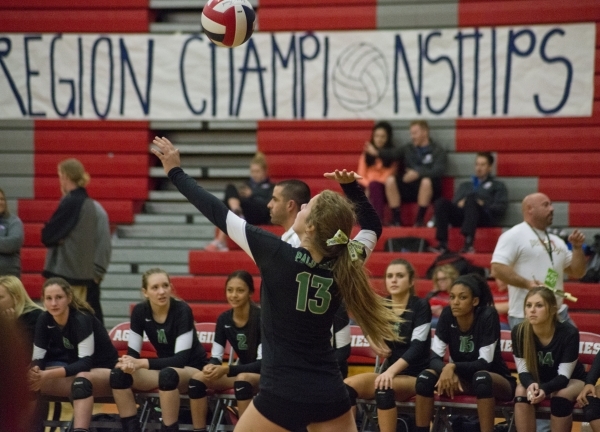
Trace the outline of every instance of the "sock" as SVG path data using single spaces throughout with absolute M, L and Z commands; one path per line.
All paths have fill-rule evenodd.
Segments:
M 426 210 L 427 212 L 428 207 L 423 207 L 419 206 L 418 212 L 417 214 L 416 223 L 418 223 L 422 224 L 425 216 Z
M 391 208 L 392 218 L 392 224 L 396 225 L 400 225 L 400 208 L 398 207 L 394 208 Z

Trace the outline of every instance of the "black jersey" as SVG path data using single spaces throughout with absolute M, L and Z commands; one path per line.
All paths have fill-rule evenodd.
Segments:
M 65 368 L 66 376 L 73 376 L 80 372 L 87 371 L 93 368 L 113 368 L 118 360 L 118 354 L 111 341 L 106 330 L 94 316 L 88 313 L 69 308 L 69 315 L 66 325 L 61 328 L 49 312 L 43 312 L 37 321 L 34 342 L 33 363 L 43 369 L 46 363 L 52 361 L 59 361 L 68 364 Z
M 432 343 L 432 357 L 430 365 L 439 375 L 444 365 L 443 359 L 447 346 L 449 349 L 450 361 L 456 365 L 455 373 L 462 379 L 470 382 L 474 374 L 478 371 L 484 370 L 496 373 L 510 380 L 514 380 L 501 356 L 500 343 L 500 326 L 498 314 L 494 307 L 486 306 L 477 311 L 471 328 L 465 332 L 460 331 L 456 318 L 452 314 L 451 310 L 448 306 L 443 309 L 438 322 L 434 339 Z
M 263 352 L 260 387 L 262 391 L 291 402 L 301 402 L 327 400 L 331 402 L 342 401 L 348 398 L 331 342 L 331 330 L 333 318 L 341 303 L 341 297 L 331 269 L 332 262 L 316 263 L 306 249 L 293 247 L 271 233 L 250 225 L 230 211 L 220 201 L 200 187 L 194 179 L 188 176 L 179 168 L 170 169 L 169 177 L 182 194 L 214 224 L 239 245 L 255 262 L 259 268 L 262 280 L 261 295 L 262 342 Z M 353 183 L 341 185 L 347 196 L 356 203 L 358 221 L 362 228 L 356 239 L 364 244 L 367 253 L 373 250 L 381 230 L 380 221 L 357 184 Z
M 128 355 L 139 358 L 142 350 L 144 332 L 156 350 L 158 358 L 148 359 L 150 370 L 158 370 L 168 367 L 182 368 L 186 366 L 190 366 L 201 370 L 207 362 L 206 353 L 197 336 L 192 310 L 185 302 L 171 298 L 168 314 L 164 323 L 159 323 L 154 320 L 151 307 L 148 301 L 137 304 L 132 311 L 128 347 Z
M 534 334 L 534 338 L 538 360 L 539 387 L 548 395 L 567 386 L 570 379 L 586 380 L 586 374 L 583 365 L 578 361 L 579 349 L 579 332 L 574 326 L 567 322 L 557 322 L 552 339 L 548 345 L 543 346 Z M 526 364 L 519 339 L 519 325 L 511 331 L 514 357 L 521 384 L 527 388 L 535 381 Z
M 245 372 L 260 373 L 262 353 L 262 348 L 260 344 L 260 309 L 251 302 L 248 322 L 242 327 L 237 327 L 233 319 L 233 309 L 227 310 L 220 315 L 217 320 L 214 339 L 211 354 L 210 363 L 220 365 L 222 364 L 224 352 L 227 341 L 231 344 L 239 360 L 238 364 L 230 366 L 228 376 L 236 376 L 240 373 Z
M 592 365 L 591 365 L 590 369 L 587 373 L 586 378 L 586 384 L 590 384 L 595 386 L 597 381 L 600 377 L 600 351 L 599 351 L 594 360 Z
M 391 355 L 387 362 L 390 366 L 402 357 L 408 364 L 408 367 L 399 374 L 404 375 L 416 376 L 429 366 L 429 355 L 431 343 L 431 320 L 432 316 L 430 307 L 428 301 L 415 296 L 410 296 L 405 310 L 400 316 L 405 322 L 397 324 L 395 329 L 398 334 L 405 342 L 386 341 L 386 343 L 391 350 Z

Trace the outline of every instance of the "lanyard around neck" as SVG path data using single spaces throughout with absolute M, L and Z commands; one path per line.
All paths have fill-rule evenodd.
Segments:
M 547 243 L 543 241 L 539 234 L 538 233 L 535 228 L 533 228 L 528 222 L 528 224 L 548 254 L 551 262 L 553 267 L 554 266 L 552 250 L 552 244 L 551 244 L 549 236 L 546 230 L 543 231 L 546 235 L 547 239 Z

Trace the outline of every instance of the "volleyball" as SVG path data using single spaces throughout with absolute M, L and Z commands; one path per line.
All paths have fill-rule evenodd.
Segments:
M 250 38 L 253 32 L 256 18 L 254 10 L 248 0 L 209 0 L 203 9 L 201 20 L 202 27 L 205 34 L 212 42 L 219 46 L 233 48 L 242 44 Z

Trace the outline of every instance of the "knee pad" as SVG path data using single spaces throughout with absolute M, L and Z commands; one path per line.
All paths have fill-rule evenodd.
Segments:
M 395 393 L 393 389 L 384 389 L 386 390 L 377 389 L 375 394 L 376 404 L 377 408 L 383 410 L 388 410 L 396 407 L 395 402 Z
M 473 375 L 472 382 L 473 389 L 477 399 L 493 398 L 493 381 L 489 373 L 485 371 L 478 371 Z
M 530 402 L 526 396 L 516 396 L 513 401 L 514 401 L 515 405 L 517 403 L 525 403 L 530 404 Z
M 129 389 L 133 384 L 133 379 L 132 375 L 124 372 L 120 369 L 113 369 L 110 374 L 110 385 L 112 389 Z
M 200 399 L 206 397 L 207 391 L 207 386 L 201 381 L 192 378 L 189 380 L 188 391 L 188 395 L 190 399 Z
M 72 399 L 74 400 L 85 399 L 92 396 L 93 391 L 93 387 L 91 382 L 87 378 L 83 377 L 76 377 L 72 384 L 71 391 Z
M 163 368 L 159 373 L 159 390 L 164 391 L 169 391 L 176 390 L 178 386 L 179 382 L 179 376 L 177 372 L 171 367 Z
M 600 419 L 600 399 L 593 397 L 587 396 L 588 403 L 589 404 L 583 407 L 583 411 L 584 417 L 586 422 L 591 422 L 595 420 Z
M 234 381 L 234 391 L 236 399 L 241 401 L 253 399 L 253 389 L 251 384 L 247 381 Z
M 417 378 L 415 389 L 417 395 L 430 398 L 433 397 L 436 383 L 438 378 L 435 374 L 426 370 L 421 372 Z
M 573 410 L 573 403 L 567 399 L 562 397 L 552 397 L 550 401 L 550 407 L 551 415 L 557 417 L 567 417 L 571 415 Z
M 347 384 L 345 384 L 347 390 L 349 395 L 350 401 L 352 406 L 356 406 L 357 402 L 356 401 L 358 397 L 358 394 L 356 390 L 352 387 Z

